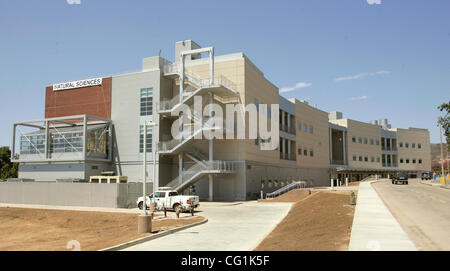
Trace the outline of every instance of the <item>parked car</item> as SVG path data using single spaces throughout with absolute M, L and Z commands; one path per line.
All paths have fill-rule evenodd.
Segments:
M 423 172 L 421 175 L 421 180 L 431 180 L 433 176 L 433 173 L 431 172 Z
M 198 208 L 199 204 L 199 197 L 190 195 L 179 195 L 177 191 L 171 190 L 164 190 L 166 191 L 160 190 L 162 191 L 157 191 L 153 193 L 146 197 L 146 208 L 150 207 L 152 203 L 156 203 L 156 208 L 160 210 L 166 207 L 167 210 L 172 210 L 176 211 L 180 208 L 182 209 L 179 211 L 189 211 L 192 204 L 194 208 Z M 143 197 L 139 197 L 137 201 L 137 205 L 141 210 L 143 207 Z
M 405 172 L 398 172 L 393 176 L 392 180 L 392 184 L 397 184 L 401 182 L 403 184 L 408 184 L 408 174 Z

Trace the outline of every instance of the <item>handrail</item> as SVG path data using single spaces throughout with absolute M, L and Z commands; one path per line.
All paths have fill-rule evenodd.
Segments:
M 178 188 L 183 187 L 185 184 L 191 182 L 192 178 L 199 174 L 204 173 L 206 174 L 210 172 L 219 173 L 233 173 L 237 171 L 237 165 L 238 161 L 230 161 L 214 160 L 212 161 L 202 161 L 202 163 L 197 163 L 182 172 L 182 174 L 178 176 L 166 185 L 164 186 L 171 187 L 175 190 L 178 190 Z
M 292 190 L 295 188 L 306 188 L 306 182 L 302 181 L 297 181 L 283 187 L 273 192 L 269 193 L 266 194 L 266 198 L 268 197 L 272 198 L 276 196 L 278 196 L 282 194 Z

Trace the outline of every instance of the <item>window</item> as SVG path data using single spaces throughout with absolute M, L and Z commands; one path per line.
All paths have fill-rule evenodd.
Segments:
M 153 88 L 142 88 L 140 91 L 140 115 L 143 116 L 152 115 L 153 103 Z
M 355 143 L 356 143 L 356 137 L 354 135 L 352 138 L 352 142 Z
M 147 126 L 146 139 L 146 152 L 152 152 L 152 128 L 151 126 Z M 144 125 L 140 125 L 140 143 L 139 152 L 142 153 L 143 151 L 143 140 L 144 142 L 143 133 Z
M 404 147 L 403 146 L 403 143 L 401 141 L 399 144 L 400 148 Z
M 275 180 L 274 183 L 274 187 L 278 187 L 279 183 L 278 180 Z
M 412 143 L 412 148 L 415 148 L 416 144 L 414 143 Z
M 304 156 L 307 156 L 308 154 L 306 147 L 304 150 Z
M 268 188 L 271 188 L 272 186 L 272 181 L 270 180 L 268 180 Z
M 406 159 L 406 163 L 409 164 L 410 160 L 408 159 Z
M 357 161 L 357 156 L 355 155 L 353 155 L 353 161 Z
M 265 185 L 265 180 L 261 180 L 261 188 L 263 189 Z
M 404 161 L 402 157 L 400 160 L 400 163 L 403 163 Z
M 313 126 L 311 125 L 310 124 L 309 129 L 310 134 L 313 134 Z
M 364 138 L 364 144 L 368 144 L 368 139 L 366 138 Z
M 363 161 L 363 160 L 362 156 L 359 156 L 359 161 Z
M 372 155 L 371 160 L 371 162 L 375 162 L 375 159 Z
M 303 124 L 303 128 L 304 132 L 307 132 L 307 127 L 308 129 L 307 124 Z
M 422 146 L 419 142 L 418 147 L 419 150 L 420 148 L 421 150 Z
M 302 149 L 300 148 L 298 148 L 298 155 L 302 155 Z
M 365 156 L 364 159 L 365 162 L 368 162 L 368 156 Z
M 412 162 L 414 165 L 416 163 L 416 159 L 413 159 Z
M 178 192 L 169 192 L 168 196 L 170 197 L 173 196 L 177 196 L 178 194 Z
M 380 157 L 377 157 L 376 159 L 377 163 L 380 163 Z
M 362 143 L 362 138 L 360 136 L 358 139 L 358 143 L 362 144 L 360 143 Z
M 405 143 L 405 148 L 409 148 L 409 143 Z
M 377 138 L 376 143 L 376 145 L 379 146 L 380 144 L 380 142 Z
M 314 155 L 314 151 L 312 150 L 310 150 L 310 156 L 313 157 Z
M 300 121 L 298 121 L 297 125 L 298 131 L 301 131 L 301 128 L 302 126 Z
M 420 164 L 422 164 L 422 159 L 419 159 L 418 162 Z
M 374 140 L 372 139 L 370 139 L 370 145 L 374 145 Z

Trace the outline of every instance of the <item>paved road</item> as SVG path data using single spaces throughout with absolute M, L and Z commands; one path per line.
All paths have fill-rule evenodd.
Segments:
M 210 251 L 214 250 L 225 251 L 233 250 L 244 251 L 253 250 L 275 227 L 288 213 L 292 204 L 290 203 L 267 203 L 245 202 L 237 205 L 224 204 L 202 203 L 197 214 L 207 218 L 208 222 L 204 224 L 153 240 L 125 249 L 126 250 L 154 250 L 171 251 L 175 250 L 182 251 Z
M 376 190 L 405 230 L 415 243 L 419 250 L 450 250 L 450 190 L 438 187 L 421 184 L 418 179 L 410 179 L 408 185 L 394 185 L 389 181 L 383 181 L 372 184 Z

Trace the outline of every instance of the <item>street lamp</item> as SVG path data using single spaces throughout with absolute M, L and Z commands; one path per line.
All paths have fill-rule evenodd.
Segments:
M 440 138 L 441 156 L 441 181 L 440 179 L 441 184 L 446 184 L 446 179 L 444 169 L 444 154 L 443 150 L 442 135 L 442 117 L 438 117 L 438 121 L 440 129 Z
M 147 136 L 147 127 L 149 126 L 153 127 L 158 125 L 156 124 L 158 123 L 145 121 L 143 127 L 143 198 L 142 211 L 138 219 L 138 233 L 144 233 L 151 232 L 151 218 L 148 214 L 146 208 L 146 172 L 147 156 L 146 158 L 147 148 L 146 150 L 147 142 L 146 138 Z M 153 152 L 153 192 L 155 192 L 155 179 L 156 173 L 155 175 L 156 167 L 156 152 L 155 148 L 152 148 Z

